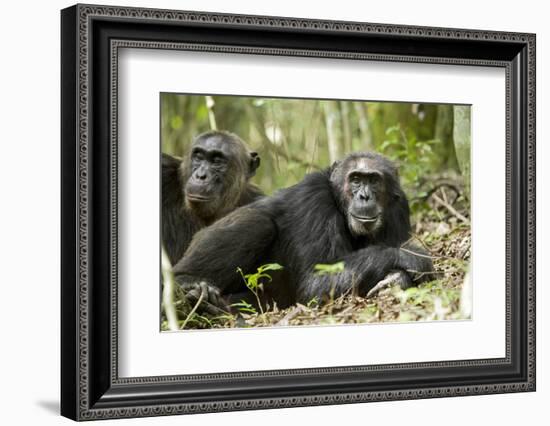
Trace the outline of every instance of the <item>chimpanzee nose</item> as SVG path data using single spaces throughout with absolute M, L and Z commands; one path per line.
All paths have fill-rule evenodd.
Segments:
M 363 192 L 363 191 L 359 193 L 359 199 L 362 201 L 369 201 L 370 197 L 370 196 L 367 192 Z
M 203 181 L 207 179 L 207 174 L 205 170 L 203 169 L 199 169 L 195 171 L 194 175 L 195 179 Z

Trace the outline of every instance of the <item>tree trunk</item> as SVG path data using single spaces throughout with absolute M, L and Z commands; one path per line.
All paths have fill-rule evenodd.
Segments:
M 349 101 L 340 101 L 340 108 L 341 118 L 343 133 L 343 137 L 344 149 L 345 153 L 349 153 L 353 151 L 352 145 L 352 141 L 350 119 L 350 114 Z
M 352 102 L 357 116 L 360 133 L 360 150 L 373 150 L 372 136 L 370 127 L 369 126 L 367 111 L 368 106 L 362 102 Z
M 453 106 L 454 118 L 454 125 L 453 129 L 454 143 L 458 165 L 465 182 L 465 194 L 468 199 L 470 198 L 470 177 L 471 170 L 470 166 L 471 152 L 471 111 L 469 106 Z
M 435 151 L 439 156 L 441 160 L 441 165 L 446 168 L 458 170 L 458 166 L 456 158 L 455 147 L 453 141 L 453 105 L 437 105 L 437 115 L 434 133 L 434 138 L 441 142 L 436 146 Z
M 336 101 L 322 101 L 323 106 L 325 114 L 325 118 L 327 137 L 328 149 L 330 162 L 331 164 L 336 161 L 340 158 L 339 133 L 338 124 L 339 119 L 338 115 L 338 110 L 336 105 Z

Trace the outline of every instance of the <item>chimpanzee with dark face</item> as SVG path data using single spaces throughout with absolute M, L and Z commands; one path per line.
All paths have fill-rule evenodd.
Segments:
M 410 243 L 411 233 L 408 201 L 399 184 L 397 170 L 388 159 L 373 153 L 354 153 L 324 171 L 309 174 L 298 184 L 235 211 L 195 236 L 186 254 L 174 268 L 176 280 L 186 288 L 189 300 L 197 300 L 202 292 L 205 308 L 215 306 L 227 309 L 227 304 L 242 297 L 246 289 L 236 268 L 240 267 L 246 273 L 254 273 L 261 264 L 278 263 L 285 269 L 273 272 L 273 281 L 265 285 L 266 301 L 274 300 L 281 309 L 297 302 L 305 304 L 315 298 L 320 301 L 331 295 L 336 298 L 352 289 L 363 296 L 376 291 L 390 283 L 397 282 L 404 288 L 430 278 L 433 268 L 428 252 Z M 331 264 L 344 261 L 344 271 L 333 274 L 320 275 L 314 271 L 315 264 Z
M 257 153 L 250 151 L 245 144 L 237 135 L 222 131 L 211 131 L 197 136 L 193 142 L 189 153 L 183 161 L 162 153 L 162 235 L 163 245 L 172 264 L 176 263 L 182 256 L 196 232 L 239 207 L 252 202 L 262 196 L 260 189 L 248 181 L 254 175 L 260 163 Z

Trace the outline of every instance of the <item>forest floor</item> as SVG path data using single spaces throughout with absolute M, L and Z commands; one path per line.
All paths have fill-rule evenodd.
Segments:
M 186 329 L 249 327 L 266 327 L 327 325 L 389 322 L 400 322 L 469 319 L 471 310 L 471 294 L 463 287 L 466 282 L 471 248 L 471 233 L 469 221 L 469 206 L 461 196 L 450 202 L 443 188 L 433 193 L 428 201 L 428 207 L 413 216 L 415 239 L 428 250 L 432 257 L 436 273 L 433 280 L 405 290 L 396 285 L 384 289 L 372 297 L 361 297 L 349 294 L 334 299 L 322 304 L 312 303 L 307 305 L 298 304 L 285 309 L 271 307 L 264 312 L 259 312 L 249 305 L 239 307 L 237 313 L 213 317 L 205 316 L 194 313 L 189 314 L 189 308 L 182 309 L 180 302 L 176 303 L 183 312 L 178 312 L 181 325 L 185 324 Z M 163 320 L 162 329 L 167 329 L 167 324 Z M 181 300 L 180 294 L 175 298 Z

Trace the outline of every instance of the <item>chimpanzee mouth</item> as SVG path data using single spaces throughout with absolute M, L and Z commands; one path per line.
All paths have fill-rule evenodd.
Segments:
M 350 213 L 353 218 L 362 223 L 370 223 L 374 222 L 378 219 L 379 215 L 374 216 L 370 217 L 362 216 L 358 216 L 352 213 Z
M 186 194 L 186 196 L 187 200 L 193 202 L 197 202 L 201 203 L 210 201 L 211 199 L 211 197 L 207 197 L 202 195 L 196 194 Z

